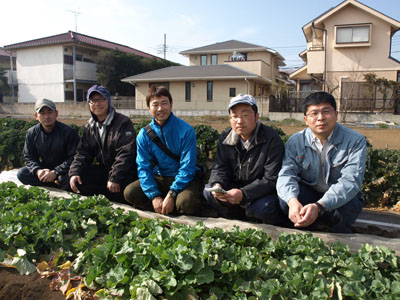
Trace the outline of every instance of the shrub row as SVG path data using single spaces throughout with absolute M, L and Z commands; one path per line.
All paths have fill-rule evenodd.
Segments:
M 367 169 L 364 180 L 363 189 L 366 199 L 366 205 L 376 207 L 391 207 L 400 201 L 400 166 L 398 162 L 400 161 L 400 151 L 396 150 L 380 150 L 369 147 L 368 152 Z M 18 168 L 24 165 L 23 152 L 26 130 L 30 127 L 37 123 L 37 121 L 28 122 L 9 118 L 0 119 L 0 171 L 14 168 Z M 215 159 L 217 144 L 219 135 L 217 131 L 208 125 L 194 125 L 197 139 L 198 155 L 198 164 L 206 165 Z M 286 142 L 289 136 L 284 133 L 279 127 L 269 125 L 278 132 L 284 142 Z M 136 132 L 148 124 L 150 120 L 145 120 L 134 125 Z M 81 136 L 83 127 L 75 125 L 70 125 L 75 128 Z

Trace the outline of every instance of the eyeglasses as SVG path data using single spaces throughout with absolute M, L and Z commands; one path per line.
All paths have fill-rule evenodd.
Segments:
M 334 110 L 330 109 L 324 109 L 322 110 L 314 110 L 307 114 L 307 118 L 308 117 L 315 120 L 316 119 L 317 119 L 319 114 L 321 113 L 323 117 L 327 117 L 331 115 Z
M 233 115 L 230 116 L 231 120 L 235 121 L 236 123 L 239 119 L 247 121 L 248 120 L 252 118 L 254 116 L 251 114 L 243 114 L 239 116 Z
M 89 100 L 89 104 L 92 104 L 93 105 L 97 103 L 102 103 L 106 101 L 107 99 L 103 97 L 104 98 L 91 99 Z

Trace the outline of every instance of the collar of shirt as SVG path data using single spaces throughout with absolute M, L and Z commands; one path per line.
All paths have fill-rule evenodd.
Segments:
M 329 144 L 333 133 L 333 130 L 330 135 L 327 138 L 324 144 L 323 145 L 318 137 L 316 137 L 312 132 L 312 143 L 315 145 L 319 152 L 323 152 L 322 151 L 324 147 L 324 146 Z

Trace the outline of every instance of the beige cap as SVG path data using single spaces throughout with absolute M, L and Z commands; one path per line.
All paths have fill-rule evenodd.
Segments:
M 56 110 L 56 106 L 54 102 L 50 100 L 44 98 L 37 101 L 36 101 L 35 105 L 35 109 L 36 113 L 39 113 L 42 108 L 45 107 L 45 106 L 54 111 Z

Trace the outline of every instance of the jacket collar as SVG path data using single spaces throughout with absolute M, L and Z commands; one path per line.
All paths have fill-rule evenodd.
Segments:
M 330 144 L 333 145 L 341 144 L 344 138 L 343 126 L 338 123 L 337 122 L 333 132 L 330 140 Z M 305 146 L 311 147 L 313 139 L 314 136 L 309 128 L 306 128 L 305 130 L 306 144 Z
M 171 110 L 171 113 L 169 117 L 161 127 L 157 122 L 156 122 L 154 117 L 153 117 L 151 122 L 152 124 L 153 125 L 158 128 L 164 127 L 171 123 L 174 118 L 176 118 Z

